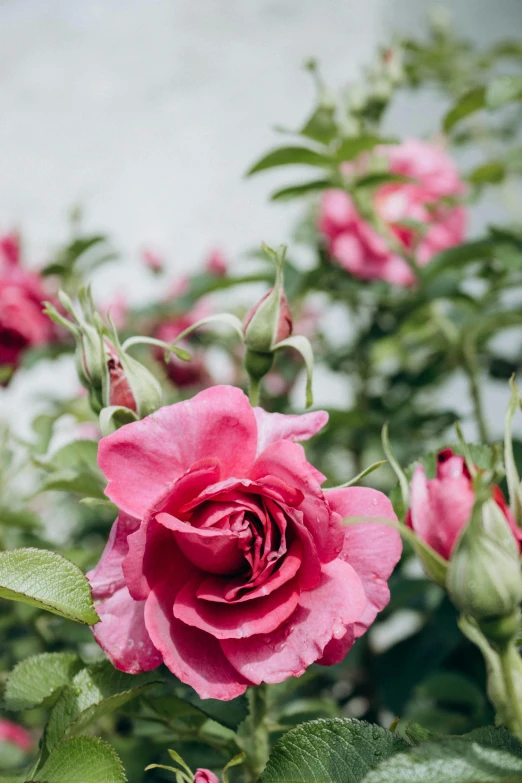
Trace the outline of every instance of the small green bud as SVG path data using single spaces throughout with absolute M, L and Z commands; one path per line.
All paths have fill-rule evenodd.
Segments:
M 276 344 L 288 338 L 292 332 L 292 320 L 288 304 L 283 290 L 283 267 L 286 248 L 282 247 L 278 253 L 265 248 L 275 261 L 277 268 L 275 286 L 267 292 L 257 304 L 253 306 L 246 316 L 243 324 L 244 340 L 247 350 L 262 354 L 270 354 Z
M 484 502 L 477 501 L 473 509 L 471 520 L 464 530 L 450 559 L 447 577 L 447 585 L 450 596 L 455 605 L 467 615 L 473 618 L 491 634 L 490 638 L 496 642 L 512 628 L 516 628 L 516 619 L 522 596 L 522 577 L 517 543 L 506 518 L 499 506 L 493 500 L 489 499 Z
M 245 368 L 250 378 L 257 380 L 262 379 L 270 370 L 273 364 L 274 356 L 272 353 L 261 353 L 247 349 L 244 357 Z

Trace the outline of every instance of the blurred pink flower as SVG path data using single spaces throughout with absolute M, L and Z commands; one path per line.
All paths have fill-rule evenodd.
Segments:
M 199 351 L 189 335 L 187 339 L 181 341 L 178 346 L 190 352 L 191 360 L 186 362 L 171 354 L 166 366 L 166 371 L 169 378 L 175 385 L 181 388 L 195 386 L 202 388 L 211 384 L 211 377 L 206 365 L 204 351 Z M 170 344 L 186 329 L 211 313 L 210 307 L 204 299 L 200 299 L 192 310 L 163 322 L 156 330 L 154 336 L 163 341 Z M 158 347 L 154 351 L 156 359 L 164 364 L 165 349 Z
M 222 277 L 226 276 L 228 266 L 226 256 L 221 250 L 216 248 L 209 255 L 205 265 L 205 269 L 208 273 L 218 277 Z
M 141 255 L 144 263 L 153 273 L 158 274 L 164 272 L 164 259 L 162 255 L 156 251 L 151 249 L 143 249 Z
M 427 264 L 435 254 L 463 241 L 466 223 L 466 211 L 463 206 L 445 203 L 443 199 L 453 199 L 463 194 L 464 187 L 453 161 L 440 146 L 411 138 L 399 145 L 379 147 L 378 154 L 388 160 L 390 173 L 410 177 L 412 181 L 386 183 L 376 189 L 373 202 L 377 216 L 390 231 L 401 246 L 413 253 L 419 267 Z M 416 277 L 402 256 L 390 248 L 389 244 L 359 213 L 350 195 L 342 190 L 329 190 L 323 194 L 319 218 L 319 230 L 325 236 L 329 253 L 345 270 L 362 279 L 382 279 L 398 285 L 406 286 L 414 283 Z M 348 166 L 355 172 L 363 175 L 368 157 L 362 155 L 360 160 Z M 424 229 L 420 236 L 415 227 L 406 225 L 402 221 L 412 221 L 422 225 Z
M 0 742 L 6 742 L 16 746 L 22 751 L 27 752 L 31 750 L 33 746 L 33 741 L 31 736 L 27 730 L 21 726 L 6 719 L 0 717 Z
M 19 364 L 24 351 L 28 348 L 50 342 L 56 335 L 56 329 L 52 321 L 42 312 L 44 300 L 52 299 L 50 294 L 44 290 L 43 280 L 38 273 L 25 270 L 20 264 L 20 248 L 17 235 L 11 234 L 0 238 L 0 368 L 15 370 Z

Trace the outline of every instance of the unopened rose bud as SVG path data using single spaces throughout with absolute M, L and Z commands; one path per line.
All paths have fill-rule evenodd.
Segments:
M 270 369 L 273 362 L 273 352 L 276 345 L 292 335 L 292 320 L 288 304 L 283 287 L 283 265 L 286 248 L 282 248 L 278 253 L 267 249 L 276 262 L 277 272 L 275 284 L 247 314 L 243 323 L 244 340 L 246 348 L 245 364 L 249 377 L 260 380 Z
M 98 329 L 88 324 L 82 324 L 79 332 L 75 354 L 75 360 L 78 377 L 82 386 L 88 390 L 90 403 L 94 411 L 98 414 L 103 406 L 103 389 L 106 381 L 107 363 L 102 335 Z
M 450 560 L 447 578 L 447 585 L 450 596 L 455 605 L 468 616 L 476 620 L 483 631 L 493 642 L 508 641 L 516 631 L 519 606 L 522 599 L 522 576 L 519 557 L 519 548 L 504 514 L 496 502 L 489 498 L 486 502 L 477 501 L 474 506 L 471 520 L 461 535 Z
M 218 249 L 214 249 L 210 254 L 206 262 L 205 267 L 206 272 L 217 277 L 222 277 L 226 276 L 228 267 L 226 258 L 223 252 Z

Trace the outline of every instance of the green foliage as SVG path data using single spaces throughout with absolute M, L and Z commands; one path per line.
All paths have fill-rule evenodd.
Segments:
M 90 737 L 76 737 L 60 742 L 44 765 L 32 777 L 30 783 L 126 783 L 126 778 L 121 761 L 115 751 L 106 743 L 99 739 Z
M 319 720 L 304 724 L 289 732 L 275 745 L 259 783 L 356 783 L 362 779 L 366 773 L 390 756 L 403 750 L 406 746 L 404 740 L 380 727 L 354 720 L 341 719 Z
M 388 759 L 362 779 L 364 783 L 436 783 L 440 781 L 446 783 L 495 783 L 500 780 L 509 783 L 516 783 L 522 779 L 522 745 L 504 729 L 490 729 L 479 729 L 479 730 L 463 737 L 424 743 Z
M 16 665 L 8 677 L 4 694 L 5 707 L 9 710 L 24 710 L 33 708 L 49 701 L 61 688 L 69 683 L 82 666 L 81 660 L 75 653 L 69 652 L 45 653 L 27 658 Z
M 49 551 L 29 548 L 0 552 L 0 597 L 29 604 L 75 621 L 91 625 L 97 622 L 98 618 L 93 606 L 90 587 L 86 579 L 79 569 L 59 554 Z

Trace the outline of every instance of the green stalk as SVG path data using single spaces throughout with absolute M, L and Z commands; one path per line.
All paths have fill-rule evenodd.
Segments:
M 517 690 L 515 686 L 514 671 L 516 666 L 519 670 L 519 677 L 522 672 L 522 661 L 514 642 L 511 641 L 499 647 L 499 655 L 506 696 L 510 709 L 511 724 L 509 727 L 518 738 L 522 740 L 522 703 L 518 696 Z
M 248 389 L 249 393 L 248 395 L 251 406 L 254 407 L 259 405 L 260 389 L 260 380 L 254 379 L 251 375 L 249 378 L 249 385 Z
M 488 429 L 485 416 L 481 390 L 479 380 L 479 367 L 475 347 L 469 341 L 465 341 L 463 345 L 462 356 L 463 368 L 468 380 L 470 395 L 473 407 L 474 415 L 480 438 L 482 443 L 489 443 Z
M 250 707 L 250 725 L 251 729 L 250 742 L 250 752 L 248 755 L 248 764 L 253 780 L 257 781 L 263 771 L 269 756 L 269 741 L 267 723 L 267 685 L 263 683 L 257 686 L 251 687 L 248 692 Z

